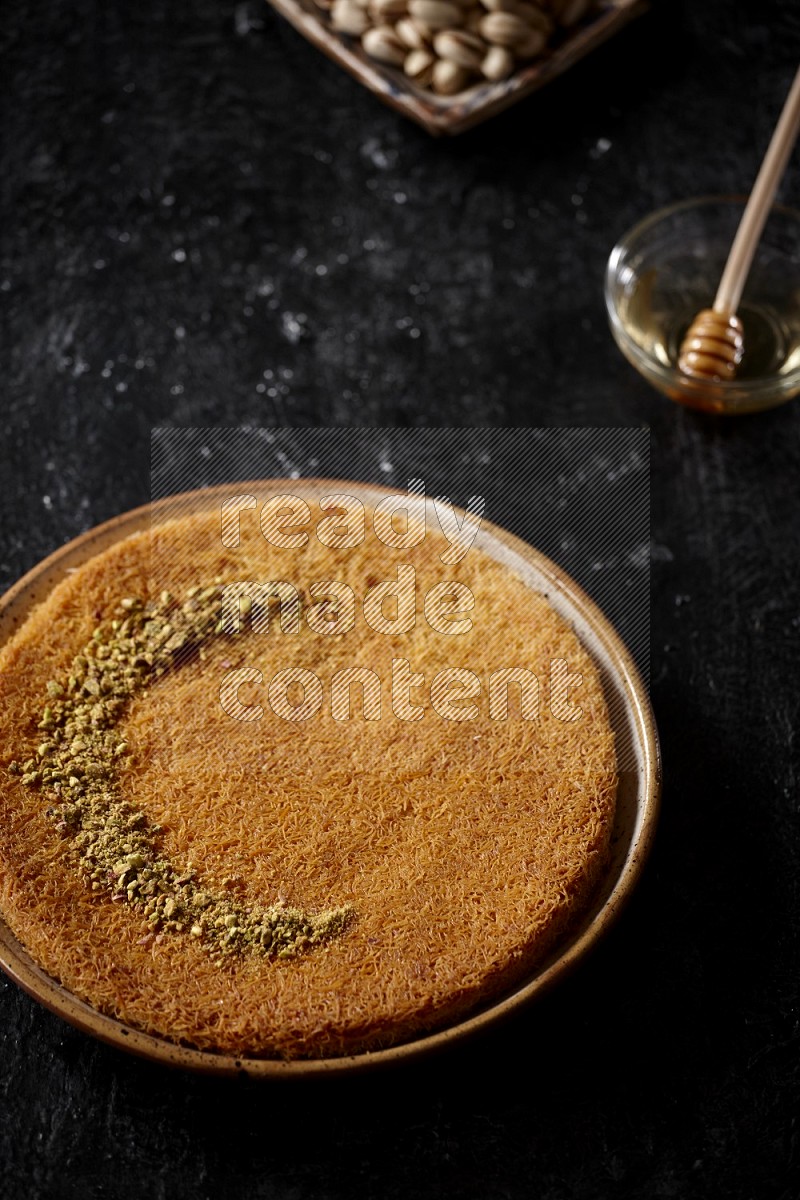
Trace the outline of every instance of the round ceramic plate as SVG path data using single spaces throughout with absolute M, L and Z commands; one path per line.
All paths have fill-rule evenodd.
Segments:
M 0 917 L 0 965 L 25 991 L 74 1026 L 113 1045 L 166 1064 L 217 1074 L 245 1073 L 259 1077 L 306 1076 L 364 1070 L 427 1052 L 483 1029 L 533 1000 L 560 979 L 598 940 L 628 898 L 640 874 L 653 837 L 660 789 L 660 768 L 657 736 L 648 697 L 633 661 L 610 623 L 582 590 L 551 561 L 518 538 L 484 521 L 474 545 L 509 568 L 534 590 L 544 594 L 556 611 L 570 624 L 600 670 L 616 741 L 620 770 L 611 860 L 603 885 L 569 935 L 527 980 L 459 1022 L 426 1036 L 379 1051 L 338 1058 L 287 1061 L 239 1057 L 192 1049 L 148 1034 L 98 1012 L 64 988 L 37 965 Z M 119 541 L 167 517 L 217 509 L 232 487 L 228 485 L 165 499 L 124 514 L 85 533 L 41 562 L 0 599 L 0 644 L 10 638 L 32 611 L 67 574 Z M 312 501 L 332 492 L 348 493 L 371 508 L 392 491 L 386 488 L 343 481 L 269 480 L 235 485 L 237 490 L 262 494 L 290 492 Z

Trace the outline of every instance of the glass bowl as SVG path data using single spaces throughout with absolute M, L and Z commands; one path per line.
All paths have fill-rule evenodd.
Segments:
M 690 199 L 655 212 L 630 229 L 613 248 L 606 268 L 605 299 L 613 336 L 625 356 L 649 383 L 671 399 L 695 409 L 726 414 L 753 412 L 779 405 L 800 393 L 800 212 L 784 207 L 774 207 L 770 214 L 756 251 L 738 312 L 744 326 L 745 353 L 737 379 L 731 382 L 698 381 L 681 373 L 676 364 L 683 335 L 698 312 L 711 306 L 747 198 L 722 196 Z

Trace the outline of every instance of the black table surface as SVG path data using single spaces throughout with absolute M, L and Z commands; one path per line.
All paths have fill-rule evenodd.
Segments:
M 651 440 L 651 692 L 664 755 L 663 809 L 655 849 L 634 900 L 603 946 L 554 992 L 501 1028 L 438 1057 L 367 1077 L 291 1083 L 212 1079 L 164 1070 L 86 1038 L 0 978 L 0 1191 L 8 1197 L 404 1197 L 728 1197 L 777 1200 L 795 1195 L 797 1074 L 798 759 L 800 412 L 796 402 L 760 416 L 726 420 L 700 417 L 659 398 L 620 357 L 607 328 L 602 296 L 603 265 L 616 238 L 638 218 L 673 199 L 749 188 L 800 55 L 800 4 L 770 0 L 655 3 L 648 14 L 540 93 L 463 137 L 437 141 L 392 112 L 307 43 L 266 5 L 254 2 L 104 4 L 91 0 L 35 6 L 22 0 L 3 19 L 6 132 L 2 168 L 3 407 L 0 584 L 9 585 L 45 555 L 86 528 L 150 498 L 150 431 L 157 426 L 648 426 Z M 800 199 L 800 159 L 796 156 L 781 190 L 787 202 Z

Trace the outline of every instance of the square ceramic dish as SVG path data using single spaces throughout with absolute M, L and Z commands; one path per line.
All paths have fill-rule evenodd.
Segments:
M 562 36 L 553 48 L 501 81 L 479 83 L 454 96 L 442 96 L 412 83 L 400 69 L 385 66 L 366 55 L 356 39 L 341 35 L 334 30 L 326 13 L 311 0 L 267 0 L 270 4 L 304 36 L 387 104 L 416 122 L 433 135 L 461 133 L 504 110 L 554 79 L 610 37 L 648 6 L 641 0 L 602 0 L 586 18 Z

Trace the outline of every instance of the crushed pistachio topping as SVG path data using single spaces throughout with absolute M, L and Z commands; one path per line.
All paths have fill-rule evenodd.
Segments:
M 74 658 L 67 679 L 49 682 L 35 753 L 23 763 L 11 762 L 9 769 L 24 785 L 41 790 L 50 803 L 47 812 L 64 838 L 70 838 L 78 866 L 93 891 L 140 910 L 146 926 L 142 943 L 169 933 L 185 934 L 206 946 L 220 965 L 229 954 L 246 950 L 286 959 L 342 933 L 354 915 L 347 905 L 312 914 L 283 903 L 244 907 L 233 898 L 205 889 L 191 863 L 182 871 L 158 853 L 159 828 L 120 794 L 116 771 L 129 760 L 128 746 L 116 727 L 131 699 L 158 678 L 201 653 L 204 641 L 226 633 L 221 619 L 222 587 L 219 582 L 207 587 L 192 587 L 182 603 L 166 591 L 152 604 L 131 596 L 120 600 L 118 617 L 99 624 L 87 646 Z

